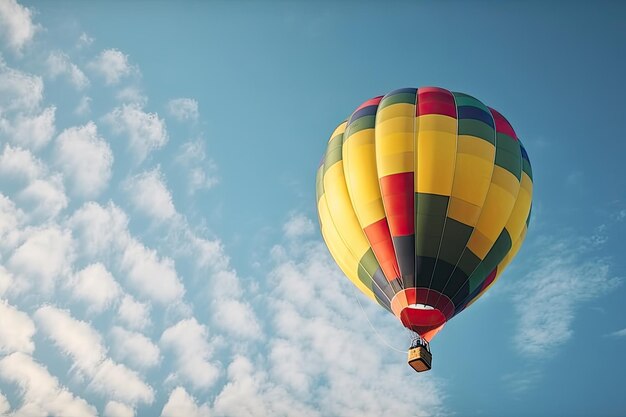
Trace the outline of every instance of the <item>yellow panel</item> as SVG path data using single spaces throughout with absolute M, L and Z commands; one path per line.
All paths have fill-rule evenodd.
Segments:
M 414 168 L 414 152 L 415 106 L 412 104 L 406 104 L 395 104 L 385 108 L 378 113 L 376 119 L 375 142 L 378 177 L 381 178 L 388 175 L 405 172 L 412 172 Z
M 495 239 L 493 240 L 490 239 L 478 230 L 474 229 L 468 242 L 467 247 L 476 255 L 482 260 L 487 254 L 495 242 Z
M 509 219 L 506 225 L 506 229 L 514 242 L 518 238 L 526 224 L 527 219 L 530 211 L 532 196 L 532 182 L 526 173 L 522 172 L 522 179 L 521 184 L 513 210 Z
M 469 226 L 473 227 L 477 224 L 481 211 L 481 207 L 472 204 L 468 202 L 453 196 L 450 200 L 447 216 Z
M 331 166 L 326 172 L 323 179 L 326 199 L 329 211 L 332 215 L 332 219 L 335 225 L 340 225 L 339 232 L 344 241 L 350 248 L 355 257 L 360 260 L 370 247 L 356 217 L 346 186 L 342 161 Z
M 415 105 L 408 103 L 396 103 L 378 110 L 376 118 L 387 119 L 391 119 L 397 117 L 415 117 Z
M 452 196 L 468 202 L 475 206 L 482 207 L 486 197 L 491 181 L 492 172 L 494 167 L 493 162 L 467 153 L 457 153 L 454 181 L 452 191 Z
M 444 131 L 423 130 L 423 119 L 428 116 L 419 116 L 420 122 L 419 129 L 416 134 L 417 138 L 416 147 L 417 151 L 415 155 L 416 163 L 416 172 L 415 191 L 421 193 L 428 193 L 449 196 L 451 195 L 456 156 L 456 131 L 452 133 Z M 445 116 L 440 116 L 446 119 L 456 120 Z
M 354 211 L 362 228 L 366 227 L 385 217 L 385 213 L 379 186 L 376 164 L 376 159 L 374 143 L 374 129 L 365 129 L 350 135 L 343 143 L 343 157 L 344 169 L 347 187 Z
M 412 133 L 415 122 L 415 117 L 413 116 L 400 117 L 388 118 L 381 118 L 377 116 L 376 123 L 376 128 L 377 134 L 386 135 L 391 133 L 402 132 Z
M 479 157 L 491 162 L 495 161 L 495 146 L 484 139 L 469 135 L 459 135 L 458 150 L 459 153 L 465 153 Z
M 345 121 L 343 122 L 337 126 L 331 135 L 329 139 L 329 142 L 336 136 L 344 133 L 347 125 L 347 121 Z
M 482 213 L 476 228 L 494 242 L 498 237 L 505 226 L 509 218 L 515 203 L 519 189 L 519 183 L 515 177 L 508 171 L 498 166 L 494 166 L 494 172 L 492 182 L 482 209 Z
M 499 186 L 510 193 L 514 196 L 516 196 L 519 190 L 520 186 L 520 181 L 509 171 L 505 169 L 495 165 L 491 183 Z
M 428 114 L 416 117 L 419 121 L 419 131 L 432 131 L 443 132 L 452 134 L 457 135 L 457 119 L 448 116 L 436 114 Z
M 358 268 L 359 262 L 345 244 L 336 228 L 329 211 L 325 195 L 323 195 L 318 204 L 318 210 L 321 226 L 322 235 L 327 246 L 332 256 L 343 272 L 354 285 L 365 295 L 375 301 L 377 300 L 373 292 L 365 285 L 361 281 L 358 276 Z

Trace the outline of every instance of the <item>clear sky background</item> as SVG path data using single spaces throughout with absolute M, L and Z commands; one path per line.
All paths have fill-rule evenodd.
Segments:
M 626 416 L 626 306 L 625 264 L 626 208 L 625 142 L 626 6 L 623 2 L 319 2 L 24 2 L 0 1 L 0 416 L 386 416 Z M 433 342 L 433 371 L 418 375 L 406 365 L 407 334 L 393 316 L 367 302 L 342 276 L 322 243 L 315 212 L 315 172 L 331 131 L 363 101 L 397 88 L 434 85 L 471 94 L 505 114 L 525 143 L 535 172 L 533 217 L 525 245 L 499 282 L 477 303 L 449 323 Z

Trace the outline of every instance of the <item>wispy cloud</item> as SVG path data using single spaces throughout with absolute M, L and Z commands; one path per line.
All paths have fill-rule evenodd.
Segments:
M 626 337 L 626 328 L 619 330 L 608 334 L 607 336 L 619 338 Z
M 620 285 L 621 279 L 612 275 L 610 261 L 594 253 L 594 246 L 598 246 L 598 239 L 593 237 L 589 239 L 574 238 L 561 240 L 544 238 L 534 242 L 532 250 L 532 262 L 527 262 L 523 280 L 515 289 L 514 300 L 519 319 L 515 339 L 518 352 L 531 357 L 540 357 L 554 353 L 554 350 L 569 340 L 573 334 L 573 323 L 581 303 L 595 299 Z
M 177 98 L 169 101 L 167 107 L 168 111 L 172 117 L 179 121 L 196 121 L 199 115 L 198 110 L 198 103 L 195 99 L 187 98 Z

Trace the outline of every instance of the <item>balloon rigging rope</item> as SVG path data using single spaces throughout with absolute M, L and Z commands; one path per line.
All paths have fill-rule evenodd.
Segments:
M 382 343 L 388 347 L 389 348 L 395 351 L 403 354 L 407 354 L 409 352 L 407 351 L 398 349 L 388 343 L 380 334 L 376 329 L 371 322 L 356 293 L 355 294 L 356 288 L 354 288 L 353 295 L 355 298 L 360 307 L 362 312 L 370 326 L 373 331 Z

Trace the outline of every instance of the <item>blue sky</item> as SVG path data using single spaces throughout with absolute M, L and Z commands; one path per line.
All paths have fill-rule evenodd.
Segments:
M 625 415 L 626 335 L 624 239 L 626 228 L 626 181 L 623 172 L 626 51 L 625 7 L 621 2 L 532 4 L 483 2 L 412 3 L 196 2 L 0 2 L 0 416 L 408 416 L 454 415 L 479 416 Z M 361 299 L 333 263 L 318 233 L 314 192 L 314 174 L 332 129 L 363 101 L 396 88 L 434 85 L 474 95 L 505 114 L 528 149 L 534 172 L 534 213 L 524 248 L 487 296 L 450 322 L 433 342 L 434 368 L 428 374 L 414 374 L 399 351 L 406 348 L 408 336 L 394 317 Z

